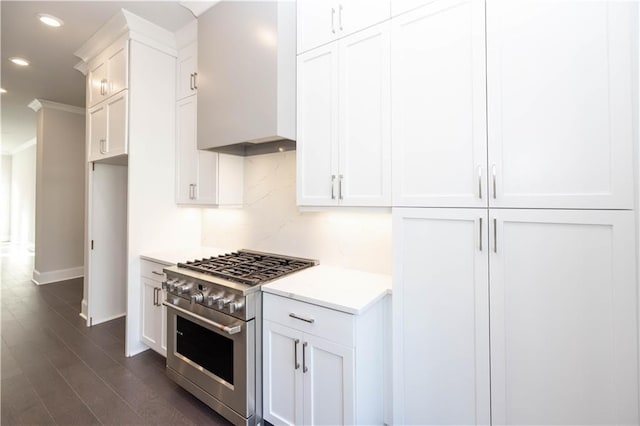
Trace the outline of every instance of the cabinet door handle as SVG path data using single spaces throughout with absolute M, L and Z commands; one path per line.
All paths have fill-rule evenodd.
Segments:
M 477 167 L 478 173 L 478 196 L 481 201 L 483 197 L 482 190 L 482 167 L 480 166 Z
M 332 8 L 331 11 L 331 23 L 332 33 L 335 34 L 335 23 L 334 25 L 335 17 L 335 8 Z
M 193 184 L 193 196 L 194 200 L 198 199 L 198 188 L 197 184 Z
M 300 368 L 300 364 L 298 362 L 298 349 L 299 339 L 295 339 L 294 344 L 294 369 L 296 369 Z
M 331 199 L 334 200 L 335 200 L 335 194 L 334 190 L 335 184 L 334 186 L 336 176 L 335 175 L 331 175 Z
M 492 183 L 493 195 L 493 199 L 496 199 L 497 197 L 496 175 L 497 174 L 496 169 L 496 164 L 492 165 Z
M 494 218 L 493 221 L 493 228 L 494 246 L 494 253 L 497 253 L 497 219 Z
M 306 348 L 308 343 L 304 341 L 303 346 L 303 357 L 302 355 L 303 361 L 303 373 L 306 373 L 308 370 L 306 363 Z
M 193 90 L 193 78 L 194 76 L 192 72 L 190 75 L 190 90 Z
M 197 90 L 198 88 L 197 83 L 197 79 L 198 73 L 196 72 L 194 73 L 193 74 L 193 90 Z
M 343 180 L 343 175 L 339 175 L 339 199 L 342 200 L 343 200 L 343 189 L 342 191 L 343 184 L 342 186 Z
M 343 31 L 342 19 L 342 15 L 343 7 L 341 3 L 339 6 L 338 20 L 339 22 L 339 30 L 342 31 Z
M 482 240 L 483 232 L 482 227 L 483 229 L 483 219 L 481 216 L 479 219 L 479 251 L 482 252 L 483 250 Z
M 107 81 L 106 79 L 102 79 L 100 83 L 100 94 L 102 95 L 106 95 L 106 87 Z
M 104 139 L 100 139 L 100 152 L 101 154 L 105 154 L 107 152 L 106 149 L 106 140 Z
M 157 306 L 157 287 L 154 287 L 153 290 L 153 305 L 156 306 Z
M 162 276 L 165 275 L 161 272 L 156 271 L 152 271 L 153 274 Z
M 312 324 L 316 321 L 312 318 L 307 318 L 301 317 L 295 314 L 295 313 L 291 313 L 288 315 L 292 318 L 300 320 L 306 322 L 310 324 Z

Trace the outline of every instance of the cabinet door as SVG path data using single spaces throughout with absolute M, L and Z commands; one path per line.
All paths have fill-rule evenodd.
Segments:
M 337 37 L 338 31 L 338 15 L 337 4 L 323 0 L 301 0 L 297 2 L 297 53 L 303 52 L 332 41 Z
M 300 205 L 335 205 L 337 201 L 338 116 L 338 43 L 332 43 L 327 46 L 318 48 L 299 56 L 297 60 L 297 202 Z
M 218 176 L 219 158 L 219 154 L 215 152 L 200 150 L 196 150 L 197 158 L 197 176 L 198 178 L 195 189 L 195 199 L 198 204 L 218 204 L 218 188 L 221 183 Z
M 303 356 L 302 366 L 304 379 L 304 425 L 342 425 L 355 424 L 354 352 L 353 348 L 337 344 L 315 336 L 305 334 L 302 346 Z
M 163 322 L 161 306 L 157 305 L 161 302 L 160 298 L 161 294 L 160 283 L 150 279 L 142 277 L 143 296 L 142 299 L 142 337 L 144 342 L 155 351 L 161 352 L 163 340 L 162 335 L 162 326 Z M 166 352 L 166 343 L 165 350 Z
M 398 206 L 454 207 L 478 207 L 487 205 L 486 132 L 486 104 L 484 10 L 484 2 L 474 0 L 445 0 L 422 7 L 392 20 L 391 76 L 392 96 L 393 183 L 393 205 Z
M 196 86 L 197 56 L 197 44 L 194 42 L 182 48 L 178 51 L 177 64 L 177 99 L 179 100 L 183 98 L 197 93 Z
M 104 155 L 106 147 L 107 130 L 106 126 L 107 116 L 105 104 L 101 104 L 88 110 L 88 136 L 87 161 L 93 161 L 101 159 Z
M 189 204 L 195 202 L 195 191 L 194 187 L 198 182 L 198 154 L 196 137 L 197 105 L 197 101 L 196 97 L 188 97 L 176 103 L 176 203 L 181 204 Z
M 574 0 L 558 2 L 539 0 L 513 1 L 487 0 L 487 53 L 489 165 L 495 168 L 496 193 L 491 200 L 491 205 L 504 207 L 633 209 L 633 76 L 634 36 L 638 18 L 637 5 L 633 2 L 600 1 L 596 2 Z
M 390 18 L 390 0 L 340 0 L 337 5 L 338 11 L 338 19 L 337 23 L 340 37 L 346 36 L 381 22 Z
M 393 296 L 394 326 L 394 424 L 447 424 L 490 425 L 488 253 L 487 211 L 483 209 L 393 209 L 394 283 Z
M 90 68 L 87 79 L 87 106 L 90 107 L 105 99 L 107 92 L 107 65 L 105 61 L 97 60 L 90 64 Z
M 284 425 L 303 425 L 302 394 L 303 390 L 302 381 L 302 333 L 292 329 L 267 320 L 263 324 L 263 361 L 264 369 L 263 373 L 264 419 L 273 424 Z
M 490 217 L 496 220 L 497 247 L 493 244 L 490 259 L 491 281 L 491 362 L 492 416 L 493 424 L 638 424 L 638 361 L 637 292 L 634 213 L 630 211 L 564 211 L 503 209 L 490 211 Z
M 339 40 L 339 161 L 338 192 L 341 204 L 351 206 L 389 206 L 391 199 L 391 166 L 390 99 L 389 26 L 387 22 Z
M 111 157 L 127 153 L 128 129 L 128 107 L 127 109 L 128 100 L 127 91 L 124 91 L 110 98 L 106 101 L 107 115 L 107 132 L 106 153 L 105 157 Z
M 127 46 L 128 42 L 126 42 L 116 48 L 115 48 L 108 58 L 108 95 L 110 96 L 118 93 L 128 87 L 128 51 Z

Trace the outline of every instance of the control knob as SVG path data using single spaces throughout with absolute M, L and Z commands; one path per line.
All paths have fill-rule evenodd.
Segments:
M 204 296 L 202 292 L 198 291 L 190 296 L 190 302 L 191 304 L 198 303 L 202 303 L 204 300 Z
M 241 302 L 233 302 L 229 304 L 229 312 L 232 314 L 242 309 L 243 305 L 243 303 Z
M 222 298 L 224 299 L 220 299 L 217 301 L 218 305 L 218 309 L 222 310 L 226 306 L 230 303 L 231 303 L 233 299 L 229 298 Z
M 188 293 L 191 287 L 189 284 L 184 284 L 180 285 L 180 284 L 176 286 L 176 290 L 179 295 L 186 293 Z M 181 282 L 184 283 L 184 282 L 185 281 Z
M 167 280 L 162 282 L 162 288 L 163 290 L 167 290 L 171 288 L 177 280 L 175 279 L 167 279 Z
M 221 292 L 220 294 L 209 296 L 207 298 L 207 304 L 210 306 L 214 305 L 215 302 L 222 298 L 223 294 Z

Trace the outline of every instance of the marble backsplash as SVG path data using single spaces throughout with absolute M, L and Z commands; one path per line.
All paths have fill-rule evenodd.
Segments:
M 319 259 L 322 264 L 340 266 L 373 272 L 390 274 L 392 262 L 391 214 L 387 212 L 360 212 L 346 211 L 336 208 L 330 211 L 314 212 L 300 211 L 296 204 L 296 151 L 284 152 L 245 158 L 244 205 L 243 209 L 204 209 L 202 213 L 202 245 L 208 246 L 251 249 L 309 258 Z

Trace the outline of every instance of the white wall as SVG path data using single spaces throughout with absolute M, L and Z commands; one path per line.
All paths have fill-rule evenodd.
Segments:
M 12 172 L 11 185 L 11 242 L 33 249 L 34 246 L 35 226 L 36 152 L 35 139 L 26 143 L 17 149 L 12 155 L 11 168 Z
M 243 209 L 203 210 L 202 244 L 206 246 L 234 249 L 244 248 L 318 259 L 323 264 L 340 266 L 374 272 L 390 274 L 392 266 L 391 231 L 391 214 L 387 212 L 381 213 L 358 213 L 339 210 L 320 212 L 300 212 L 296 206 L 295 151 L 249 157 L 245 158 L 245 201 Z
M 85 120 L 84 109 L 43 101 L 39 101 L 43 104 L 37 115 L 36 216 L 34 281 L 41 284 L 83 276 L 84 253 L 85 147 Z
M 11 172 L 11 164 L 12 160 L 10 155 L 2 155 L 1 158 L 0 171 L 1 175 L 0 186 L 0 241 L 5 242 L 10 240 L 11 230 Z

